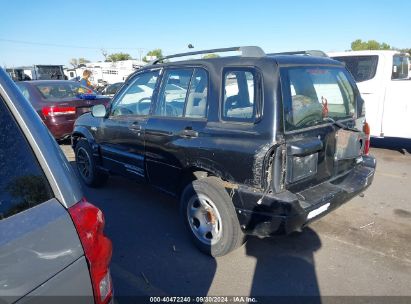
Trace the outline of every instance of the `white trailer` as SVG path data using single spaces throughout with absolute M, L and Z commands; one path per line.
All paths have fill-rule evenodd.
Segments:
M 81 67 L 74 69 L 66 69 L 65 73 L 69 79 L 77 77 L 81 78 L 84 70 L 86 69 L 90 70 L 92 74 L 89 79 L 93 85 L 98 86 L 103 83 L 107 84 L 111 84 L 115 83 L 122 82 L 132 73 L 137 69 L 146 64 L 142 61 L 134 60 L 124 60 L 126 61 L 108 62 L 100 62 L 88 63 Z

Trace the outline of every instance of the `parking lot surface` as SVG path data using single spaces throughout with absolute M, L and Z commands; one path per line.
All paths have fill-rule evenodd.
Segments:
M 373 184 L 364 194 L 352 200 L 327 216 L 312 224 L 302 232 L 283 237 L 264 239 L 251 238 L 244 246 L 226 256 L 215 259 L 200 253 L 192 244 L 179 217 L 178 201 L 147 186 L 138 184 L 119 177 L 111 177 L 105 187 L 98 189 L 84 188 L 87 198 L 103 210 L 106 218 L 106 232 L 113 242 L 114 252 L 111 267 L 116 296 L 121 304 L 123 296 L 150 295 L 185 295 L 264 296 L 277 295 L 338 296 L 411 296 L 411 149 L 409 143 L 378 141 L 374 140 L 371 152 L 378 159 L 377 171 Z M 69 160 L 74 161 L 70 146 L 62 146 Z

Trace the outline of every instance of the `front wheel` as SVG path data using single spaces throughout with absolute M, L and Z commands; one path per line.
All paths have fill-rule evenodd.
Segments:
M 235 210 L 231 199 L 225 189 L 221 184 L 222 180 L 215 177 L 207 177 L 202 179 L 194 181 L 186 186 L 181 197 L 180 207 L 184 222 L 194 242 L 200 250 L 215 257 L 225 255 L 243 244 L 245 237 L 241 230 Z
M 80 176 L 86 185 L 93 187 L 97 187 L 101 186 L 106 182 L 108 178 L 108 174 L 105 173 L 98 169 L 94 160 L 91 148 L 88 142 L 84 139 L 80 139 L 75 147 L 75 158 L 77 166 Z

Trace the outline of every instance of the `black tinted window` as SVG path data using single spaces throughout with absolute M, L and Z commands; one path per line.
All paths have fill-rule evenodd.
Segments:
M 43 172 L 23 134 L 2 99 L 0 97 L 0 220 L 27 209 L 53 198 L 52 192 Z
M 35 86 L 45 100 L 54 100 L 77 97 L 80 94 L 85 94 L 83 93 L 92 94 L 97 94 L 92 90 L 80 84 L 81 83 L 71 82 L 60 82 L 52 83 L 51 82 L 44 84 L 40 84 Z
M 372 79 L 376 73 L 378 61 L 378 56 L 376 55 L 368 56 L 347 56 L 333 57 L 333 59 L 343 62 L 351 73 L 356 81 L 356 82 L 360 82 Z

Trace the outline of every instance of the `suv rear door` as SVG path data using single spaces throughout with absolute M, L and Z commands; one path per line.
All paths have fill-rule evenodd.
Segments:
M 286 180 L 287 188 L 295 191 L 312 186 L 333 178 L 345 172 L 354 167 L 356 160 L 362 152 L 365 141 L 362 132 L 349 131 L 337 126 L 333 121 L 351 127 L 362 124 L 356 123 L 357 115 L 357 94 L 354 90 L 354 83 L 345 69 L 341 67 L 325 66 L 294 66 L 281 68 L 285 138 L 287 145 L 287 175 Z
M 165 69 L 155 107 L 153 113 L 148 121 L 146 129 L 146 164 L 150 183 L 168 192 L 175 193 L 176 189 L 180 182 L 180 175 L 182 168 L 186 163 L 192 152 L 187 148 L 200 146 L 201 139 L 199 137 L 206 124 L 208 81 L 208 74 L 206 70 L 202 68 L 183 68 L 171 68 Z
M 28 294 L 66 268 L 79 260 L 84 254 L 74 225 L 67 211 L 55 197 L 47 179 L 30 146 L 16 121 L 0 95 L 0 299 L 11 303 Z M 91 284 L 88 276 L 88 281 L 81 280 L 82 288 L 75 292 L 91 291 Z M 88 273 L 87 266 L 83 258 L 83 272 L 77 274 L 76 280 L 84 279 L 83 273 Z

